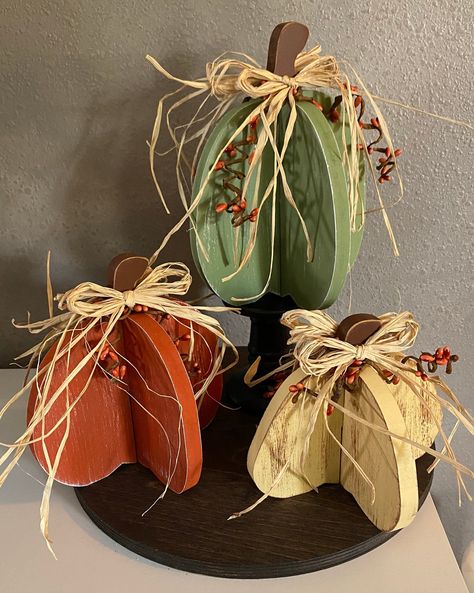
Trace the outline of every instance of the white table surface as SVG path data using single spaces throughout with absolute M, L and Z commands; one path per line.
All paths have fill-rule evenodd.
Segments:
M 20 462 L 22 470 L 16 468 L 0 491 L 0 593 L 7 593 L 95 593 L 143 593 L 220 592 L 233 593 L 290 591 L 294 592 L 357 593 L 467 593 L 467 589 L 430 495 L 413 523 L 386 543 L 361 557 L 336 567 L 305 575 L 278 579 L 250 580 L 228 580 L 180 572 L 146 560 L 120 546 L 100 531 L 83 512 L 71 488 L 57 484 L 53 490 L 50 519 L 50 531 L 58 561 L 49 554 L 39 530 L 39 509 L 42 487 L 32 476 L 44 480 L 44 475 L 28 450 Z M 0 441 L 9 442 L 19 435 L 24 421 L 26 400 L 20 402 L 0 423 Z M 0 402 L 5 402 L 21 383 L 25 372 L 21 370 L 0 370 Z

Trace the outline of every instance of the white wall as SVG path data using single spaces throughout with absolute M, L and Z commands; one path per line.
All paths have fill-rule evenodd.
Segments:
M 44 275 L 47 249 L 53 249 L 53 280 L 57 290 L 66 289 L 85 279 L 103 280 L 106 264 L 117 252 L 128 250 L 150 254 L 180 211 L 176 204 L 170 218 L 162 212 L 149 176 L 145 143 L 153 120 L 157 97 L 170 88 L 144 60 L 146 52 L 155 55 L 172 71 L 188 79 L 203 74 L 205 62 L 227 49 L 243 50 L 264 62 L 269 35 L 276 22 L 295 19 L 310 25 L 312 42 L 321 42 L 324 51 L 348 59 L 375 93 L 457 118 L 473 121 L 472 43 L 474 8 L 472 1 L 400 0 L 396 2 L 339 0 L 330 1 L 212 2 L 203 0 L 112 2 L 106 0 L 4 1 L 0 9 L 0 99 L 1 277 L 0 310 L 2 314 L 1 362 L 6 366 L 15 354 L 25 349 L 32 339 L 8 325 L 12 315 L 22 320 L 29 309 L 36 319 L 46 314 Z M 402 255 L 394 260 L 380 216 L 370 216 L 362 253 L 352 275 L 353 311 L 384 311 L 407 307 L 421 320 L 420 349 L 448 343 L 462 356 L 451 383 L 472 410 L 473 257 L 472 132 L 393 108 L 385 108 L 397 143 L 406 150 L 401 163 L 406 190 L 405 201 L 390 212 Z M 458 510 L 454 475 L 440 466 L 432 492 L 458 557 L 473 535 L 473 505 Z M 190 252 L 184 235 L 172 242 L 164 257 L 190 262 Z M 231 336 L 240 344 L 247 339 L 246 319 L 226 320 Z M 474 468 L 472 441 L 460 436 L 456 443 L 461 459 Z M 340 317 L 347 313 L 347 290 L 332 313 Z M 203 295 L 207 290 L 198 280 L 194 293 Z M 171 180 L 166 189 L 173 195 Z

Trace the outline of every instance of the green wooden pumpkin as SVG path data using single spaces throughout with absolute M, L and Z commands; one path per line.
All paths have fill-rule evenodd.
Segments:
M 357 257 L 362 238 L 362 230 L 351 232 L 348 185 L 343 164 L 343 134 L 348 132 L 340 122 L 334 123 L 327 117 L 333 98 L 324 93 L 306 93 L 305 99 L 297 102 L 297 120 L 283 163 L 288 183 L 299 211 L 306 224 L 314 255 L 311 261 L 307 261 L 307 243 L 297 213 L 286 198 L 279 177 L 274 200 L 271 194 L 262 207 L 261 199 L 274 172 L 274 153 L 267 143 L 259 165 L 249 181 L 245 207 L 239 216 L 251 218 L 235 228 L 232 223 L 233 214 L 223 208 L 237 195 L 222 184 L 233 176 L 232 169 L 238 175 L 229 182 L 237 189 L 241 188 L 249 166 L 249 156 L 254 147 L 245 140 L 258 135 L 260 126 L 254 123 L 244 128 L 239 141 L 220 157 L 225 164 L 236 159 L 240 162 L 213 171 L 193 216 L 193 225 L 205 250 L 199 246 L 195 232 L 191 233 L 192 250 L 197 267 L 214 292 L 227 302 L 238 304 L 254 302 L 265 292 L 291 296 L 299 307 L 312 309 L 329 307 L 339 295 L 348 272 Z M 216 160 L 237 128 L 246 120 L 258 104 L 258 99 L 244 103 L 228 112 L 218 123 L 204 146 L 193 183 L 193 198 L 197 195 Z M 240 271 L 229 279 L 225 279 L 237 271 L 251 239 L 254 208 L 258 208 L 258 230 L 252 254 Z M 281 146 L 290 110 L 287 104 L 279 114 L 277 124 L 277 143 Z M 364 166 L 361 152 L 359 199 L 357 210 L 359 217 L 364 207 Z M 272 223 L 276 228 L 272 246 Z

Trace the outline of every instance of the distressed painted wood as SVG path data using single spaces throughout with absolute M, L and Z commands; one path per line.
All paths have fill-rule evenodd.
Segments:
M 169 336 L 150 315 L 134 314 L 123 321 L 124 340 L 126 357 L 133 363 L 127 371 L 127 382 L 133 397 L 131 404 L 137 456 L 139 462 L 150 469 L 163 483 L 168 484 L 172 491 L 179 493 L 195 485 L 199 478 L 202 465 L 202 456 L 199 423 L 192 385 L 177 349 Z
M 362 468 L 375 487 L 376 495 L 373 502 L 371 490 L 346 456 L 342 456 L 340 481 L 342 486 L 351 493 L 370 520 L 382 531 L 391 531 L 404 527 L 412 521 L 418 509 L 418 490 L 416 468 L 411 446 L 399 440 L 370 429 L 345 415 L 343 423 L 343 445 Z M 366 366 L 360 374 L 359 388 L 353 392 L 346 392 L 344 400 L 345 407 L 370 422 L 401 436 L 408 436 L 405 421 L 395 400 L 385 382 L 372 367 Z
M 359 199 L 356 210 L 356 231 L 350 233 L 350 248 L 349 265 L 352 267 L 359 253 L 363 238 L 364 232 L 364 228 L 362 225 L 362 212 L 364 211 L 366 198 L 366 181 L 365 162 L 363 152 L 360 152 L 359 163 L 359 180 L 358 191 Z M 331 122 L 330 125 L 341 155 L 344 153 L 344 138 L 349 150 L 350 144 L 350 133 L 348 124 L 343 125 L 344 118 L 343 116 L 344 110 L 341 105 L 341 116 L 337 122 Z M 329 112 L 333 99 L 325 93 L 317 92 L 305 91 L 303 95 L 313 98 L 323 106 L 325 113 Z
M 93 372 L 93 378 L 81 398 L 71 412 L 69 436 L 63 451 L 56 475 L 56 480 L 67 485 L 82 486 L 90 484 L 107 476 L 123 463 L 136 462 L 135 444 L 131 416 L 130 401 L 128 395 L 99 370 L 93 371 L 95 361 L 90 361 L 85 367 L 72 381 L 69 388 L 69 397 L 72 402 L 86 385 L 89 375 Z M 86 342 L 82 341 L 72 348 L 68 365 L 66 355 L 57 362 L 48 393 L 47 401 L 68 376 L 69 370 L 74 368 L 86 355 Z M 34 455 L 44 470 L 48 471 L 46 452 L 54 460 L 66 428 L 65 421 L 44 441 L 45 452 L 42 442 L 32 443 L 31 448 Z M 65 391 L 55 402 L 46 416 L 43 431 L 40 424 L 34 431 L 33 438 L 40 438 L 42 433 L 47 434 L 67 410 L 67 395 Z M 29 397 L 27 420 L 29 422 L 36 406 L 38 394 L 37 386 L 33 384 Z M 88 332 L 87 339 L 92 346 L 96 344 L 100 337 L 102 331 L 98 328 Z M 118 340 L 115 346 L 119 353 L 123 352 L 123 343 L 117 330 L 111 334 L 111 341 Z M 40 370 L 51 361 L 57 348 L 57 343 L 47 353 L 40 366 Z M 79 332 L 74 332 L 63 342 L 65 347 Z M 39 383 L 43 387 L 44 376 Z
M 441 406 L 428 395 L 422 391 L 421 386 L 432 393 L 436 393 L 436 388 L 432 383 L 423 381 L 419 378 L 411 374 L 411 378 L 416 381 L 420 387 L 418 391 L 419 398 L 402 380 L 398 385 L 388 385 L 389 390 L 396 401 L 405 422 L 408 438 L 425 446 L 430 447 L 438 434 L 438 425 L 441 425 L 443 416 Z M 412 452 L 416 460 L 425 453 L 420 449 L 412 446 Z M 429 404 L 429 411 L 427 407 Z
M 342 453 L 323 425 L 324 417 L 321 409 L 310 443 L 309 453 L 301 469 L 301 457 L 305 436 L 305 429 L 315 398 L 300 398 L 296 404 L 291 402 L 287 387 L 302 380 L 305 376 L 300 369 L 289 376 L 272 399 L 258 427 L 248 453 L 248 470 L 258 488 L 265 493 L 271 492 L 271 496 L 284 498 L 307 492 L 324 483 L 339 483 L 351 493 L 371 521 L 381 530 L 388 531 L 399 529 L 409 524 L 418 510 L 418 489 L 415 460 L 424 454 L 419 449 L 390 436 L 381 434 L 336 411 L 327 419 L 331 430 L 375 485 L 376 497 L 372 503 L 372 491 L 346 455 Z M 352 392 L 346 392 L 341 402 L 349 410 L 361 417 L 394 433 L 414 440 L 428 447 L 432 445 L 437 432 L 436 425 L 411 389 L 401 383 L 397 385 L 388 384 L 372 367 L 366 366 L 361 373 L 358 388 Z M 430 404 L 436 417 L 441 419 L 441 409 Z M 288 459 L 289 467 L 277 482 L 278 477 Z
M 314 252 L 314 260 L 307 263 L 306 244 L 297 215 L 284 196 L 279 182 L 274 207 L 270 198 L 260 210 L 257 240 L 251 258 L 235 278 L 224 282 L 223 278 L 236 271 L 249 241 L 252 223 L 245 223 L 236 229 L 232 227 L 230 214 L 214 212 L 216 204 L 223 201 L 222 173 L 213 171 L 194 218 L 195 227 L 207 253 L 212 255 L 208 260 L 197 244 L 195 234 L 192 238 L 193 255 L 199 268 L 212 289 L 225 301 L 232 302 L 232 297 L 247 298 L 257 295 L 264 287 L 269 274 L 272 250 L 271 241 L 271 223 L 274 208 L 275 226 L 274 262 L 268 291 L 283 295 L 291 295 L 299 306 L 307 308 L 327 307 L 334 302 L 342 288 L 349 266 L 351 243 L 347 189 L 340 150 L 330 124 L 322 113 L 310 103 L 302 102 L 297 107 L 299 116 L 284 161 L 285 171 L 296 202 L 308 228 Z M 229 112 L 217 125 L 204 148 L 197 171 L 193 187 L 194 196 L 198 192 L 219 152 L 232 133 L 255 107 L 257 101 L 249 101 Z M 262 158 L 262 165 L 252 176 L 247 197 L 248 212 L 257 206 L 273 174 L 273 153 L 267 145 Z M 279 140 L 288 117 L 288 109 L 284 108 L 279 119 Z M 244 173 L 248 171 L 247 161 L 241 166 Z M 309 284 L 313 287 L 311 291 L 303 288 Z
M 217 338 L 214 334 L 204 327 L 194 323 L 194 342 L 192 360 L 189 361 L 190 341 L 183 340 L 176 343 L 176 339 L 185 334 L 190 333 L 190 321 L 181 318 L 162 317 L 159 323 L 175 343 L 177 349 L 182 358 L 190 379 L 194 392 L 197 392 L 209 375 L 213 367 Z M 196 402 L 198 410 L 201 429 L 207 427 L 217 414 L 222 396 L 222 390 L 223 382 L 222 375 L 217 375 L 210 384 L 206 392 Z
M 310 443 L 310 455 L 306 456 L 302 468 L 301 463 L 307 420 L 314 405 L 314 396 L 300 397 L 296 403 L 292 402 L 288 392 L 289 385 L 297 383 L 305 377 L 299 368 L 287 378 L 273 397 L 258 427 L 248 453 L 247 466 L 250 474 L 258 488 L 265 493 L 271 491 L 273 497 L 285 498 L 307 492 L 325 483 L 339 483 L 340 454 L 337 445 L 324 426 L 324 410 L 320 411 Z M 336 411 L 328 419 L 329 425 L 334 434 L 341 439 L 342 415 Z M 275 482 L 289 459 L 289 467 L 275 485 Z M 311 388 L 311 379 L 307 384 Z
M 237 263 L 243 256 L 250 240 L 251 228 L 250 223 L 241 225 L 237 230 L 233 230 L 228 213 L 219 214 L 215 212 L 215 205 L 223 200 L 222 176 L 213 172 L 193 218 L 196 230 L 209 256 L 208 260 L 197 244 L 195 233 L 191 232 L 191 245 L 194 259 L 199 270 L 214 292 L 229 303 L 233 296 L 245 298 L 255 296 L 265 284 L 269 272 L 271 251 L 268 239 L 271 232 L 271 200 L 267 200 L 260 212 L 259 229 L 254 250 L 247 265 L 242 269 L 238 276 L 225 282 L 221 280 L 236 270 Z M 194 195 L 203 183 L 218 154 L 232 133 L 237 129 L 259 102 L 255 100 L 246 102 L 226 113 L 211 133 L 200 158 L 193 186 Z M 247 202 L 249 212 L 259 204 L 273 173 L 273 159 L 271 151 L 268 146 L 263 153 L 261 170 L 256 172 L 250 181 Z M 270 283 L 270 290 L 279 293 L 279 266 L 275 263 Z M 248 160 L 240 166 L 243 173 L 248 174 Z M 243 140 L 248 133 L 245 129 L 237 140 Z M 279 249 L 279 240 L 277 232 L 276 243 L 276 254 Z
M 119 322 L 108 339 L 126 370 L 122 382 L 114 381 L 94 359 L 82 369 L 46 415 L 43 428 L 39 425 L 32 436 L 36 439 L 49 432 L 63 415 L 70 402 L 80 395 L 83 388 L 88 387 L 71 412 L 69 434 L 55 478 L 62 483 L 78 486 L 88 485 L 107 476 L 123 463 L 140 461 L 175 492 L 181 492 L 193 486 L 199 478 L 202 464 L 200 428 L 208 425 L 216 414 L 222 393 L 222 378 L 218 375 L 197 403 L 194 395 L 212 370 L 217 339 L 210 331 L 196 324 L 194 328 L 194 347 L 191 361 L 189 356 L 190 340 L 178 339 L 191 330 L 187 321 L 151 312 L 132 314 Z M 109 268 L 109 283 L 117 290 L 131 290 L 147 270 L 148 259 L 125 253 L 113 259 Z M 48 399 L 102 336 L 103 325 L 91 330 L 84 339 L 72 349 L 69 359 L 65 356 L 57 362 L 48 393 Z M 33 452 L 44 469 L 48 472 L 48 457 L 54 461 L 66 427 L 64 421 L 45 441 L 31 444 Z M 38 402 L 38 389 L 34 384 L 29 397 L 28 416 L 29 422 Z M 44 358 L 41 369 L 50 362 L 58 346 L 56 342 Z M 63 344 L 63 349 L 80 330 L 71 333 Z M 42 376 L 40 386 L 46 380 Z

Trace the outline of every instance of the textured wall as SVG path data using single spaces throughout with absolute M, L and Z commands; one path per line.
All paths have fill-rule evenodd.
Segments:
M 16 2 L 4 0 L 0 9 L 0 119 L 2 146 L 0 153 L 1 223 L 1 362 L 5 365 L 32 340 L 8 324 L 12 316 L 22 320 L 29 309 L 36 319 L 46 313 L 44 281 L 46 250 L 53 251 L 53 278 L 56 291 L 66 289 L 85 279 L 103 280 L 106 263 L 117 252 L 129 250 L 149 255 L 179 213 L 177 204 L 168 218 L 162 211 L 150 180 L 145 143 L 154 115 L 157 97 L 171 87 L 143 60 L 146 53 L 154 54 L 172 71 L 188 79 L 202 74 L 205 61 L 227 49 L 244 50 L 264 63 L 269 33 L 277 22 L 294 19 L 307 23 L 312 31 L 311 42 L 321 42 L 325 51 L 348 59 L 377 94 L 467 120 L 473 120 L 472 42 L 474 10 L 472 1 L 401 0 L 397 2 L 338 0 L 322 2 L 272 0 L 270 9 L 267 2 L 210 2 L 203 0 L 168 2 L 111 2 L 104 0 L 35 0 Z M 391 212 L 402 256 L 394 259 L 379 215 L 370 215 L 362 253 L 352 275 L 353 309 L 380 312 L 402 308 L 412 309 L 422 323 L 419 345 L 429 348 L 441 341 L 451 344 L 463 357 L 451 382 L 467 405 L 473 408 L 471 369 L 473 322 L 472 294 L 473 266 L 472 132 L 387 106 L 386 112 L 398 145 L 406 149 L 401 165 L 406 189 L 406 199 Z M 458 557 L 473 536 L 473 506 L 457 509 L 455 481 L 450 471 L 439 467 L 433 494 Z M 185 234 L 171 243 L 163 257 L 191 262 Z M 247 320 L 227 317 L 225 323 L 232 337 L 240 344 L 247 340 Z M 474 467 L 472 440 L 457 439 L 464 461 Z M 348 309 L 348 290 L 334 309 L 334 315 L 344 316 Z M 206 288 L 198 281 L 194 294 L 205 294 Z M 168 195 L 173 197 L 173 184 L 169 181 Z

